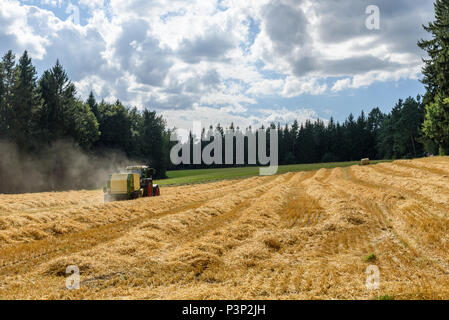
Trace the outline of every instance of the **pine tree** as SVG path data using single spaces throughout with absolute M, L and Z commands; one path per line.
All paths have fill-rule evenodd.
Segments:
M 379 108 L 375 108 L 369 113 L 367 123 L 368 129 L 370 133 L 370 140 L 368 144 L 370 149 L 369 156 L 370 159 L 380 159 L 381 157 L 378 152 L 379 131 L 382 127 L 382 124 L 385 118 L 385 116 Z
M 6 109 L 5 96 L 4 75 L 4 70 L 3 63 L 4 62 L 0 61 L 0 139 L 5 138 L 7 131 L 7 122 Z
M 324 141 L 325 147 L 324 154 L 322 160 L 322 162 L 332 162 L 336 161 L 336 156 L 334 152 L 334 145 L 340 144 L 339 143 L 339 141 L 335 141 L 336 130 L 335 120 L 332 116 L 325 130 L 325 143 Z
M 99 117 L 98 105 L 97 103 L 94 95 L 92 91 L 91 91 L 88 99 L 86 102 L 89 106 L 91 110 L 94 114 L 98 121 Z
M 293 124 L 292 124 L 290 133 L 291 145 L 291 150 L 292 158 L 291 162 L 293 165 L 297 152 L 297 146 L 296 144 L 299 131 L 299 122 L 296 120 L 294 120 Z
M 419 95 L 417 100 L 411 97 L 407 98 L 404 104 L 402 111 L 400 122 L 398 125 L 401 130 L 401 138 L 405 141 L 402 143 L 408 147 L 407 154 L 409 154 L 416 158 L 417 156 L 422 154 L 423 152 L 418 144 L 419 130 L 420 125 L 424 122 L 424 115 L 421 104 L 421 98 Z
M 75 100 L 75 87 L 68 77 L 58 60 L 55 66 L 50 70 L 45 71 L 39 83 L 39 88 L 43 101 L 43 105 L 40 114 L 40 126 L 47 141 L 51 141 L 63 138 L 66 134 L 66 129 L 68 126 L 66 114 L 70 104 Z
M 355 147 L 359 145 L 358 142 L 358 127 L 354 115 L 351 113 L 348 117 L 343 126 L 344 128 L 344 143 L 342 143 L 343 155 L 343 159 L 346 161 L 352 161 L 359 160 L 358 151 Z
M 0 78 L 1 82 L 0 87 L 0 137 L 10 137 L 11 135 L 10 129 L 11 125 L 10 120 L 12 103 L 13 99 L 13 91 L 15 84 L 15 56 L 12 51 L 8 51 L 2 60 L 0 68 L 1 75 Z
M 50 70 L 45 71 L 39 82 L 39 89 L 43 102 L 43 104 L 39 111 L 39 125 L 43 142 L 50 143 L 63 139 L 72 139 L 85 149 L 90 149 L 99 138 L 99 125 L 96 117 L 88 104 L 84 103 L 76 98 L 76 89 L 74 84 L 70 81 L 68 76 L 61 64 L 57 61 L 55 66 Z
M 99 105 L 99 112 L 100 116 L 99 123 L 99 129 L 101 133 L 100 139 L 98 142 L 98 146 L 102 148 L 123 150 L 126 154 L 131 155 L 133 146 L 132 143 L 133 138 L 132 127 L 132 122 L 129 116 L 128 110 L 127 110 L 118 99 L 115 104 L 104 103 L 104 102 Z
M 141 127 L 139 136 L 140 140 L 139 147 L 142 156 L 150 166 L 157 168 L 157 177 L 164 178 L 166 173 L 168 160 L 167 155 L 166 148 L 168 148 L 164 133 L 166 124 L 162 117 L 157 116 L 156 112 L 151 112 L 146 109 L 143 113 L 143 122 Z M 193 139 L 191 139 L 191 143 L 193 143 Z
M 12 137 L 21 149 L 27 149 L 31 146 L 32 140 L 32 131 L 34 127 L 34 123 L 33 121 L 40 102 L 39 96 L 37 91 L 36 76 L 36 71 L 26 50 L 20 59 L 16 69 L 17 79 L 12 94 L 13 96 L 10 120 Z
M 424 134 L 429 138 L 440 144 L 440 150 L 442 154 L 449 154 L 449 145 L 445 141 L 444 136 L 449 130 L 449 123 L 436 123 L 443 119 L 447 119 L 449 111 L 444 100 L 449 97 L 449 0 L 436 0 L 435 5 L 435 20 L 423 28 L 432 35 L 432 39 L 419 41 L 418 46 L 422 49 L 426 51 L 429 57 L 428 59 L 423 59 L 425 64 L 423 71 L 424 77 L 423 82 L 426 86 L 427 92 L 424 98 L 424 103 L 426 107 L 426 122 L 423 128 Z
M 427 52 L 429 59 L 423 59 L 425 65 L 423 71 L 424 77 L 423 82 L 426 86 L 427 92 L 424 103 L 432 102 L 438 93 L 444 96 L 449 96 L 449 0 L 436 0 L 434 7 L 435 7 L 435 20 L 423 28 L 432 35 L 432 39 L 428 40 L 422 40 L 418 42 L 418 46 Z

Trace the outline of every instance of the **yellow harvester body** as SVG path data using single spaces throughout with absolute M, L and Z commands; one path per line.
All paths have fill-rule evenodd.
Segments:
M 104 197 L 106 202 L 121 200 L 137 199 L 143 197 L 148 197 L 159 196 L 160 194 L 159 186 L 157 184 L 153 184 L 153 179 L 152 177 L 155 172 L 155 170 L 145 166 L 135 166 L 126 168 L 127 173 L 119 173 L 110 175 L 107 181 L 107 185 L 104 189 L 105 196 Z
M 140 188 L 140 178 L 138 174 L 112 174 L 110 182 L 110 193 L 113 195 L 131 194 L 130 193 L 138 191 Z

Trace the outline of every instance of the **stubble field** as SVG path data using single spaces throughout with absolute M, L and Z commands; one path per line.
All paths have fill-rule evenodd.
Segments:
M 0 195 L 0 299 L 372 299 L 381 298 L 410 299 L 449 299 L 449 158 L 437 157 L 410 161 L 399 161 L 362 167 L 358 166 L 218 182 L 207 184 L 162 188 L 162 197 L 104 204 L 102 191 L 81 191 L 17 195 Z M 66 287 L 66 268 L 70 265 L 78 266 L 81 273 L 80 289 L 69 291 Z M 368 290 L 365 284 L 367 277 L 366 270 L 372 264 L 380 269 L 380 290 Z

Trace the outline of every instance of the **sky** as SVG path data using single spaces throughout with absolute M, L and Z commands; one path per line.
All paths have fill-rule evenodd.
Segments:
M 0 55 L 12 50 L 19 56 L 27 49 L 39 74 L 53 66 L 58 58 L 77 87 L 77 94 L 85 100 L 92 90 L 97 98 L 112 102 L 119 98 L 125 105 L 154 110 L 163 115 L 170 127 L 191 128 L 193 121 L 201 121 L 203 126 L 219 123 L 227 127 L 231 122 L 240 127 L 255 126 L 272 122 L 286 124 L 298 121 L 333 118 L 341 122 L 351 113 L 369 112 L 375 106 L 387 113 L 399 99 L 424 93 L 424 86 L 420 83 L 423 52 L 415 45 L 419 39 L 428 37 L 421 27 L 433 19 L 433 0 L 151 0 L 0 0 Z M 379 28 L 368 28 L 376 13 L 366 8 L 372 4 L 379 8 Z

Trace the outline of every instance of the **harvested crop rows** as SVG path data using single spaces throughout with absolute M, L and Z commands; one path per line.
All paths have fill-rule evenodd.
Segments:
M 102 191 L 85 191 L 16 195 L 0 195 L 0 299 L 331 299 L 374 299 L 385 296 L 401 299 L 449 299 L 449 159 L 437 157 L 369 166 L 284 174 L 271 177 L 256 177 L 243 180 L 217 182 L 208 184 L 163 188 L 161 197 L 103 204 Z M 81 288 L 70 291 L 66 289 L 66 268 L 70 265 L 78 266 L 81 272 Z M 380 290 L 368 290 L 365 284 L 367 277 L 366 268 L 374 264 L 380 269 Z

